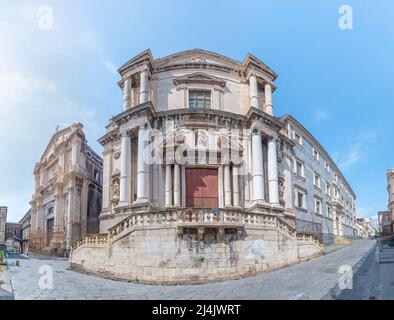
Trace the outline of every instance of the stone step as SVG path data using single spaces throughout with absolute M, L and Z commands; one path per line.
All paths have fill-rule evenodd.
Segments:
M 394 263 L 394 249 L 392 248 L 388 249 L 384 249 L 380 251 L 379 260 L 380 263 Z

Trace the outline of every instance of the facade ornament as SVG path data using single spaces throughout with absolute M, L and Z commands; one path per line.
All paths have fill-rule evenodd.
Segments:
M 221 227 L 222 228 L 218 228 L 217 233 L 218 241 L 224 241 L 225 239 L 225 229 Z
M 114 159 L 118 159 L 120 156 L 121 152 L 119 151 L 118 151 L 114 153 Z
M 112 198 L 112 202 L 115 206 L 118 205 L 120 197 L 120 185 L 119 178 L 117 177 L 113 179 L 112 184 L 113 188 L 112 193 L 113 194 Z
M 200 241 L 203 240 L 205 232 L 205 227 L 198 227 L 198 238 Z
M 206 58 L 203 56 L 193 56 L 195 57 L 191 57 L 191 59 L 193 62 L 200 63 L 207 63 Z

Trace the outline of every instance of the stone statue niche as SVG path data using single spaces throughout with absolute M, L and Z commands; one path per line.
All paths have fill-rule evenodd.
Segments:
M 111 201 L 113 205 L 114 206 L 118 205 L 120 196 L 120 180 L 118 176 L 112 179 L 112 196 Z

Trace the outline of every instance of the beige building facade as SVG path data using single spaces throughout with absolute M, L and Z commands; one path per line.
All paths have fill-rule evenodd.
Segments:
M 82 237 L 87 234 L 98 232 L 98 215 L 101 210 L 102 160 L 87 144 L 82 124 L 77 123 L 57 132 L 53 135 L 41 158 L 36 164 L 34 170 L 35 188 L 31 203 L 31 220 L 29 240 L 29 250 L 48 254 L 61 255 L 67 254 L 71 247 Z
M 196 49 L 178 53 L 155 60 L 148 49 L 129 61 L 118 70 L 121 76 L 119 85 L 123 92 L 122 111 L 110 120 L 105 134 L 99 141 L 103 147 L 103 197 L 99 234 L 87 236 L 74 247 L 70 260 L 72 269 L 123 279 L 153 283 L 189 283 L 236 278 L 285 266 L 321 254 L 324 240 L 315 230 L 306 228 L 297 233 L 296 187 L 293 131 L 289 129 L 291 118 L 276 118 L 272 96 L 277 87 L 274 83 L 278 75 L 261 61 L 249 53 L 242 63 L 213 52 Z
M 5 248 L 6 234 L 6 230 L 7 212 L 8 208 L 5 206 L 0 206 L 0 249 L 3 248 Z

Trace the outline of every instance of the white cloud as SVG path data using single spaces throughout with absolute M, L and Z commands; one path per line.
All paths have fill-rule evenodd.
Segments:
M 114 63 L 110 61 L 106 61 L 105 64 L 106 69 L 112 74 L 118 75 L 116 74 L 118 74 L 117 69 Z
M 3 106 L 0 110 L 4 112 L 7 107 L 11 107 L 10 103 L 19 101 L 24 100 L 26 96 L 33 92 L 42 91 L 49 93 L 54 93 L 56 90 L 56 86 L 53 82 L 37 77 L 31 75 L 27 75 L 17 71 L 13 72 L 0 72 L 0 100 Z
M 319 109 L 317 110 L 316 110 L 313 116 L 315 120 L 315 121 L 319 122 L 327 118 L 327 113 L 320 109 Z
M 339 167 L 343 170 L 347 170 L 351 168 L 355 165 L 363 160 L 367 157 L 370 150 L 369 147 L 376 137 L 376 133 L 372 131 L 366 131 L 361 133 L 357 136 L 351 140 L 351 145 L 346 152 L 341 154 L 337 152 L 335 152 L 336 157 L 336 161 Z

